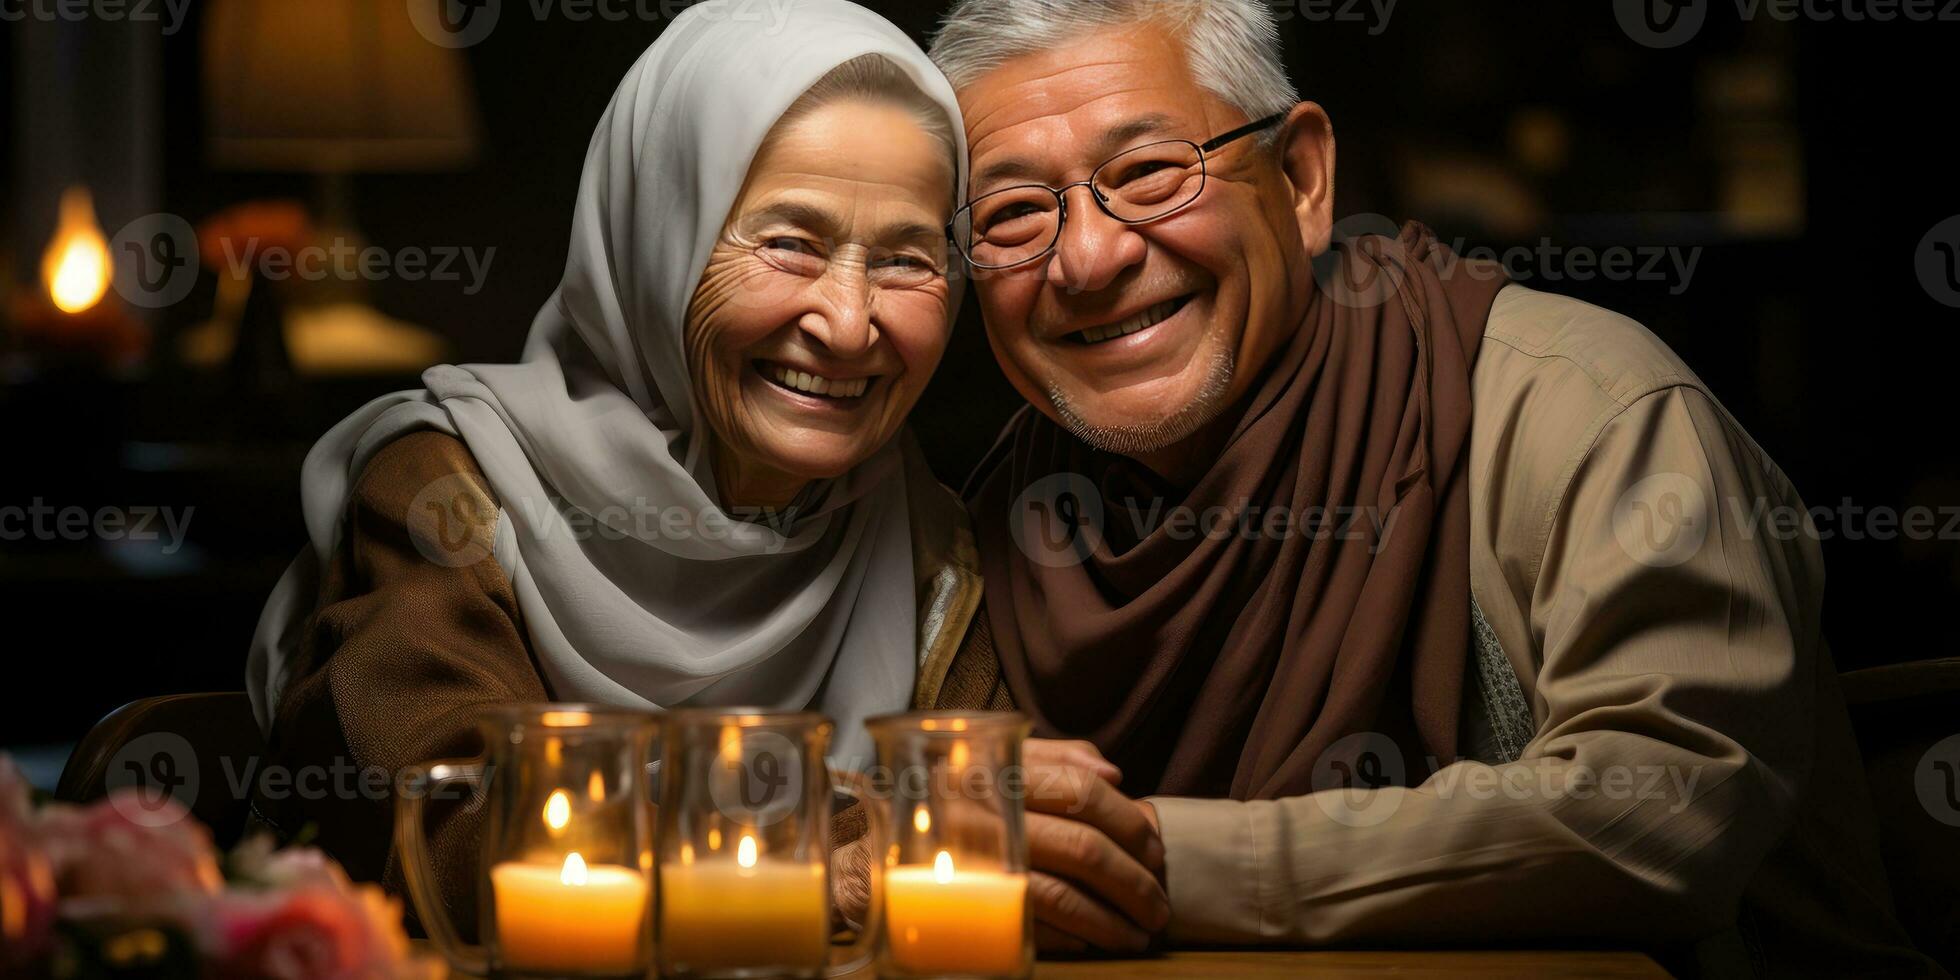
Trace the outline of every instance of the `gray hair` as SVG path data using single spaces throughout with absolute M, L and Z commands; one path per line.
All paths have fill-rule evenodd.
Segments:
M 780 127 L 823 106 L 842 101 L 863 100 L 882 102 L 907 110 L 926 133 L 943 144 L 951 157 L 957 146 L 952 122 L 944 108 L 929 96 L 894 62 L 882 55 L 873 53 L 857 56 L 829 71 L 794 101 L 775 124 Z M 956 161 L 954 173 L 960 172 Z
M 1011 59 L 1056 48 L 1097 30 L 1148 22 L 1162 23 L 1183 41 L 1196 81 L 1203 89 L 1255 120 L 1291 109 L 1300 99 L 1283 66 L 1274 14 L 1264 0 L 960 0 L 942 21 L 928 53 L 957 91 Z M 1262 137 L 1269 142 L 1277 137 L 1269 132 Z

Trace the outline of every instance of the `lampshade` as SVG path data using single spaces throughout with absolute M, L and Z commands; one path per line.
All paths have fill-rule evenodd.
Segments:
M 469 163 L 477 151 L 478 124 L 468 71 L 462 52 L 431 43 L 415 30 L 408 4 L 439 0 L 213 0 L 206 7 L 203 40 L 208 151 L 213 165 L 233 169 L 334 173 L 457 169 Z

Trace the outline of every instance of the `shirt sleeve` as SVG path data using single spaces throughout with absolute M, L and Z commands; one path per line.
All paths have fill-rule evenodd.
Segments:
M 513 591 L 492 553 L 498 506 L 474 460 L 461 442 L 441 433 L 421 432 L 400 438 L 377 452 L 356 483 L 340 547 L 323 573 L 321 598 L 276 709 L 266 775 L 254 789 L 254 808 L 285 837 L 307 836 L 338 859 L 352 876 L 402 890 L 401 869 L 391 849 L 395 787 L 405 771 L 429 761 L 478 755 L 484 748 L 474 723 L 484 705 L 549 699 L 532 660 Z M 432 803 L 427 817 L 432 860 L 457 927 L 475 931 L 474 874 L 479 812 L 459 803 Z
M 1744 885 L 1792 820 L 1794 800 L 1807 767 L 1821 567 L 1813 535 L 1769 535 L 1735 515 L 1800 505 L 1781 476 L 1705 392 L 1676 386 L 1647 394 L 1618 412 L 1583 456 L 1554 513 L 1530 608 L 1539 723 L 1519 760 L 1498 766 L 1458 760 L 1415 787 L 1335 789 L 1271 802 L 1153 798 L 1162 828 L 1174 940 L 1189 943 L 1291 944 L 1436 943 L 1583 937 L 1645 946 L 1694 940 L 1733 924 Z

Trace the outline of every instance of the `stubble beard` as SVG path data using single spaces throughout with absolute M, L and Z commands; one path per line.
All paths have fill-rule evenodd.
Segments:
M 1206 376 L 1198 391 L 1190 401 L 1164 416 L 1127 425 L 1099 426 L 1088 422 L 1060 386 L 1052 383 L 1047 386 L 1047 397 L 1063 427 L 1080 440 L 1095 449 L 1128 457 L 1137 457 L 1165 449 L 1190 437 L 1216 418 L 1225 407 L 1235 371 L 1235 353 L 1228 347 L 1220 347 L 1213 352 Z

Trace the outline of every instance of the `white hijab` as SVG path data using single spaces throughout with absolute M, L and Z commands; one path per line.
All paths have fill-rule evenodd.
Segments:
M 957 103 L 948 83 L 913 42 L 883 18 L 843 0 L 709 0 L 678 16 L 625 76 L 590 142 L 577 201 L 565 278 L 536 318 L 519 364 L 432 367 L 421 377 L 427 389 L 380 397 L 335 426 L 313 447 L 303 466 L 302 501 L 311 544 L 286 571 L 261 615 L 248 661 L 247 685 L 259 723 L 267 730 L 289 665 L 317 602 L 320 570 L 338 545 L 352 486 L 375 451 L 405 433 L 429 427 L 464 440 L 501 504 L 494 552 L 512 584 L 543 677 L 556 698 L 646 708 L 727 704 L 822 710 L 838 723 L 832 754 L 840 760 L 864 759 L 870 744 L 861 720 L 908 704 L 916 671 L 916 613 L 903 453 L 915 451 L 904 433 L 847 476 L 806 489 L 796 519 L 783 529 L 731 520 L 717 508 L 710 430 L 695 419 L 682 329 L 690 298 L 763 138 L 786 109 L 825 73 L 860 54 L 883 54 L 945 111 L 957 144 L 955 200 L 961 199 L 966 151 Z M 650 510 L 688 516 L 688 530 L 641 517 Z M 566 516 L 605 526 L 581 535 Z

